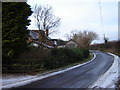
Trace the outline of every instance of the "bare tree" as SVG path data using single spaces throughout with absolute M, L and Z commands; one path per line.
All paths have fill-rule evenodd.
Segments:
M 57 28 L 60 24 L 60 20 L 62 20 L 60 18 L 55 16 L 53 12 L 52 7 L 47 6 L 35 5 L 33 8 L 33 15 L 35 22 L 35 24 L 39 31 L 38 34 L 39 32 L 39 36 L 38 41 L 33 41 L 38 44 L 38 48 L 36 48 L 36 51 L 34 53 L 35 56 L 40 47 L 41 51 L 45 48 L 43 47 L 45 47 L 49 46 L 47 44 L 48 40 L 47 42 L 48 38 L 48 34 L 49 35 L 57 31 Z
M 78 39 L 77 32 L 79 31 L 76 30 L 74 30 L 69 33 L 71 34 L 65 34 L 65 38 L 68 40 L 73 39 L 76 41 L 77 37 Z
M 78 36 L 77 42 L 79 47 L 89 47 L 89 46 L 93 40 L 99 39 L 98 38 L 98 34 L 92 31 L 82 31 L 84 32 L 80 32 L 79 31 Z
M 40 6 L 36 5 L 35 4 L 33 15 L 35 19 L 37 28 L 40 30 L 47 30 L 45 29 L 49 30 L 49 34 L 50 34 L 56 31 L 58 26 L 60 25 L 60 20 L 62 20 L 58 17 L 57 17 L 53 14 L 52 7 L 44 6 L 38 5 Z
M 38 43 L 37 41 L 38 47 L 39 48 L 43 49 L 45 44 L 46 43 L 47 43 L 46 37 L 47 39 L 48 35 L 55 33 L 57 30 L 57 28 L 60 24 L 61 19 L 60 18 L 55 16 L 53 12 L 52 7 L 48 6 L 35 5 L 33 8 L 33 15 L 35 22 L 35 24 L 38 29 L 39 30 L 40 30 L 39 34 L 40 38 L 38 38 Z M 46 31 L 46 35 L 45 37 L 45 32 L 43 31 Z M 36 51 L 37 53 L 37 50 Z
M 83 31 L 83 32 L 80 31 L 78 32 L 75 31 L 75 32 L 73 31 L 71 32 L 70 36 L 69 34 L 66 35 L 69 37 L 69 39 L 73 39 L 78 44 L 78 47 L 89 47 L 90 44 L 91 44 L 92 41 L 96 39 L 98 39 L 98 34 L 92 31 Z M 75 32 L 76 32 L 76 33 Z

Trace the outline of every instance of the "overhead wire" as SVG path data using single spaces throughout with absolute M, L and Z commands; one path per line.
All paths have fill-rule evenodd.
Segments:
M 101 28 L 103 32 L 103 37 L 105 38 L 104 28 L 103 24 L 103 20 L 102 13 L 101 4 L 100 0 L 99 0 L 99 4 L 100 14 L 101 24 Z

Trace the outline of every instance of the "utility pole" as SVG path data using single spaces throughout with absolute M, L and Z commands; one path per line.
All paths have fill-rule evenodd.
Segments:
M 108 43 L 108 39 L 110 38 L 105 37 L 105 33 L 104 35 L 104 42 L 105 44 Z

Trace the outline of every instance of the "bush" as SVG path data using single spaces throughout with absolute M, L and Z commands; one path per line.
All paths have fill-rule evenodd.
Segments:
M 45 60 L 44 64 L 45 62 L 44 66 L 45 65 L 44 67 L 48 69 L 58 68 L 58 67 L 66 65 L 72 63 L 79 61 L 85 60 L 83 59 L 86 58 L 89 56 L 89 50 L 85 49 L 73 48 L 74 49 L 62 48 L 58 48 L 60 49 L 55 48 L 51 50 L 51 54 L 49 58 L 46 60 Z
M 12 59 L 8 61 L 10 62 L 8 62 L 6 58 L 6 61 L 9 63 L 4 64 L 2 64 L 2 72 L 4 73 L 11 72 L 9 73 L 14 72 L 30 72 L 34 71 L 32 72 L 37 71 L 42 68 L 43 68 L 44 64 L 44 62 L 46 59 L 47 58 L 48 58 L 50 54 L 49 55 L 50 51 L 49 49 L 42 50 L 41 48 L 34 47 L 30 47 L 28 50 L 24 51 L 22 51 L 24 52 L 20 54 L 18 58 Z
M 14 59 L 9 63 L 8 68 L 5 68 L 6 66 L 3 68 L 3 72 L 25 72 L 29 73 L 34 72 L 41 70 L 50 69 L 58 68 L 69 64 L 77 62 L 82 61 L 89 56 L 89 50 L 85 49 L 75 48 L 70 49 L 68 48 L 62 48 L 46 49 L 44 50 L 36 48 L 32 47 L 34 48 L 31 48 L 31 49 L 27 51 L 22 53 L 18 59 Z M 37 51 L 35 50 L 38 49 Z

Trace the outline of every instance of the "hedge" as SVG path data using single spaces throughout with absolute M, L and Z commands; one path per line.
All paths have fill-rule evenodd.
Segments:
M 26 72 L 36 72 L 36 71 L 38 72 L 40 70 L 52 69 L 57 68 L 73 63 L 77 62 L 82 61 L 89 56 L 89 50 L 85 49 L 75 48 L 70 49 L 68 48 L 53 48 L 55 49 L 50 49 L 47 51 L 45 50 L 44 52 L 44 50 L 40 52 L 39 50 L 37 53 L 37 57 L 36 55 L 32 57 L 31 58 L 31 54 L 28 53 L 32 53 L 34 52 L 25 52 L 28 54 L 23 54 L 28 56 L 26 56 L 26 59 L 24 55 L 24 58 L 22 58 L 11 60 L 11 64 L 10 62 L 9 65 L 3 65 L 3 72 L 23 72 L 21 73 Z M 30 55 L 30 58 L 27 57 L 29 57 L 28 55 Z
M 75 48 L 70 49 L 66 48 L 58 48 L 60 49 L 55 48 L 51 50 L 51 54 L 49 58 L 46 60 L 45 59 L 45 63 L 44 67 L 48 69 L 58 68 L 59 67 L 72 63 L 80 61 L 82 61 L 89 56 L 89 50 L 85 49 Z

